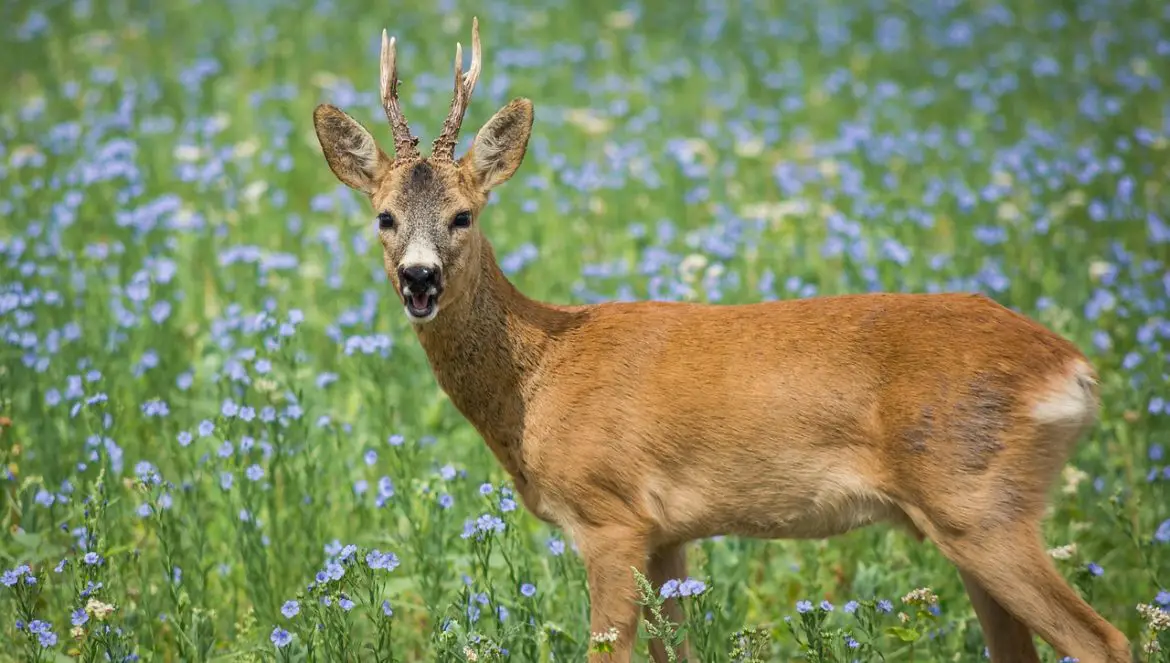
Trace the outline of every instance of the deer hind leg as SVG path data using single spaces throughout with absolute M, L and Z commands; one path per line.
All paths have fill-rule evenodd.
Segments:
M 655 591 L 659 591 L 663 583 L 671 579 L 683 580 L 687 573 L 685 547 L 681 545 L 659 547 L 651 553 L 649 564 L 649 578 Z M 682 624 L 684 617 L 681 607 L 675 597 L 665 600 L 662 612 L 673 624 Z M 668 659 L 665 645 L 658 638 L 650 641 L 650 652 L 655 663 L 666 663 Z M 690 656 L 688 644 L 685 639 L 676 649 L 677 660 L 688 660 Z M 648 620 L 653 619 L 648 608 L 644 610 L 644 618 Z
M 977 588 L 972 597 L 973 603 L 982 600 L 983 591 L 1012 621 L 1001 621 L 999 611 L 986 602 L 979 616 L 984 628 L 1001 628 L 997 633 L 985 633 L 989 643 L 993 642 L 1015 661 L 1027 651 L 1022 645 L 1011 651 L 1007 647 L 1022 635 L 1024 626 L 1039 635 L 1063 656 L 1075 658 L 1081 663 L 1131 663 L 1134 659 L 1127 638 L 1080 597 L 1058 572 L 1044 550 L 1035 520 L 1009 522 L 975 527 L 965 531 L 945 530 L 936 527 L 920 513 L 910 509 L 911 517 L 944 554 Z
M 992 663 L 1039 663 L 1039 658 L 1029 628 L 1014 617 L 968 572 L 960 570 L 960 574 L 983 631 Z

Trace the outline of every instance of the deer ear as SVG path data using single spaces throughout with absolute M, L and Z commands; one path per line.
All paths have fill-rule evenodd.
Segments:
M 531 101 L 525 98 L 517 98 L 502 108 L 478 131 L 470 150 L 461 160 L 465 168 L 469 169 L 485 192 L 509 180 L 521 164 L 525 155 L 533 121 L 533 106 Z
M 330 169 L 341 182 L 354 189 L 370 195 L 374 192 L 379 172 L 392 161 L 377 145 L 372 135 L 357 121 L 341 110 L 329 104 L 320 104 L 314 111 L 314 123 L 317 136 Z

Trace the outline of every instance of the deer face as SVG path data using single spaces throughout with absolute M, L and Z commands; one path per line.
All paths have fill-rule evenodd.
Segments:
M 502 108 L 479 130 L 470 150 L 457 161 L 453 155 L 459 127 L 481 67 L 477 20 L 473 24 L 473 55 L 470 71 L 461 73 L 462 49 L 457 45 L 455 72 L 455 99 L 430 157 L 421 157 L 397 102 L 394 42 L 383 33 L 382 74 L 382 102 L 394 131 L 396 158 L 389 158 L 366 128 L 339 108 L 323 103 L 314 110 L 315 129 L 328 165 L 342 183 L 367 195 L 375 212 L 386 272 L 403 302 L 408 318 L 418 325 L 434 319 L 446 302 L 455 302 L 475 286 L 483 238 L 477 221 L 492 189 L 510 179 L 523 160 L 533 120 L 532 103 L 526 99 L 516 99 Z

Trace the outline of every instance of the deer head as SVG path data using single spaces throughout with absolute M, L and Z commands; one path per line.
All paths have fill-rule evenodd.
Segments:
M 409 319 L 418 325 L 433 320 L 444 306 L 457 302 L 476 287 L 483 237 L 477 221 L 491 190 L 509 180 L 524 159 L 533 120 L 532 102 L 519 97 L 497 111 L 477 134 L 470 150 L 457 160 L 454 153 L 461 123 L 482 67 L 478 20 L 473 18 L 471 63 L 468 72 L 462 72 L 462 46 L 456 43 L 454 93 L 448 115 L 428 157 L 422 157 L 398 102 L 395 40 L 382 31 L 381 92 L 383 106 L 393 132 L 395 157 L 390 159 L 363 125 L 334 105 L 320 104 L 314 111 L 315 130 L 329 168 L 342 183 L 367 195 L 376 214 L 386 273 L 402 299 Z

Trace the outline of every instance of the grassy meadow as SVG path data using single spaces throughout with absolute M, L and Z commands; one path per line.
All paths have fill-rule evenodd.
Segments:
M 4 103 L 0 104 L 0 655 L 0 661 L 583 661 L 590 644 L 586 579 L 572 544 L 520 508 L 500 466 L 439 389 L 385 276 L 369 203 L 334 179 L 313 136 L 312 107 L 325 100 L 347 110 L 393 147 L 377 95 L 380 30 L 397 36 L 403 108 L 425 154 L 448 108 L 455 41 L 468 47 L 472 15 L 479 16 L 485 67 L 461 133 L 459 155 L 494 111 L 516 95 L 533 98 L 537 116 L 524 166 L 493 196 L 483 223 L 506 272 L 528 295 L 562 303 L 644 298 L 739 302 L 868 291 L 979 290 L 1070 337 L 1093 359 L 1105 382 L 1102 421 L 1065 469 L 1044 534 L 1059 568 L 1094 607 L 1131 637 L 1143 661 L 1170 661 L 1170 616 L 1170 564 L 1170 7 L 1153 1 L 715 0 L 369 2 L 365 0 L 16 1 L 0 11 Z M 882 525 L 825 541 L 704 540 L 690 546 L 690 578 L 679 584 L 698 661 L 985 661 L 984 640 L 957 573 L 936 550 Z

